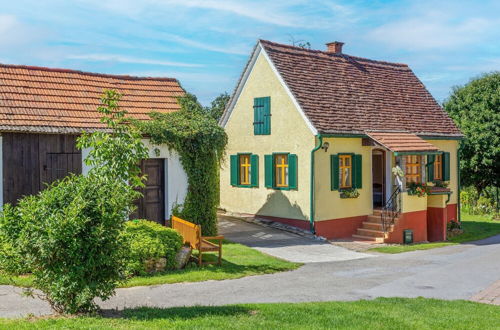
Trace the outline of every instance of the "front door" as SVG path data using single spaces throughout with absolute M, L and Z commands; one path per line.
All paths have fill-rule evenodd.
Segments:
M 165 200 L 164 159 L 146 159 L 141 162 L 141 172 L 147 176 L 145 187 L 140 189 L 140 190 L 144 197 L 138 199 L 135 204 L 138 209 L 131 216 L 132 219 L 145 219 L 157 222 L 163 225 L 165 224 Z
M 385 152 L 382 150 L 374 150 L 372 154 L 372 172 L 373 194 L 373 208 L 379 208 L 385 205 Z

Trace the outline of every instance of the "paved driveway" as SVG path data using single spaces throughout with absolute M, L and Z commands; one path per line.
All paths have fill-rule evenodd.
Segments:
M 373 254 L 355 252 L 329 243 L 300 236 L 296 234 L 273 228 L 265 227 L 226 216 L 219 216 L 219 232 L 229 240 L 249 246 L 263 252 L 289 261 L 302 263 L 327 262 L 359 259 L 362 258 L 374 257 Z
M 232 280 L 172 284 L 124 289 L 118 289 L 115 297 L 101 304 L 103 308 L 118 308 L 146 306 L 167 307 L 201 305 L 221 305 L 239 303 L 324 301 L 370 299 L 377 297 L 425 297 L 445 299 L 470 299 L 500 279 L 500 235 L 482 241 L 430 250 L 337 261 L 307 263 L 298 270 L 274 274 L 254 276 Z M 41 314 L 50 313 L 48 306 L 41 301 L 21 297 L 14 292 L 18 289 L 7 286 L 0 286 L 0 317 L 24 315 L 28 313 Z

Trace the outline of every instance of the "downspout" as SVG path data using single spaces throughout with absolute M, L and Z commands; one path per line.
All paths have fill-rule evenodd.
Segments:
M 321 134 L 317 134 L 318 140 L 318 145 L 316 145 L 314 149 L 311 150 L 311 176 L 310 181 L 311 179 L 310 186 L 310 229 L 311 233 L 315 234 L 314 215 L 315 217 L 315 199 L 314 201 L 315 193 L 315 160 L 314 153 L 321 148 L 321 147 L 323 143 L 323 138 Z

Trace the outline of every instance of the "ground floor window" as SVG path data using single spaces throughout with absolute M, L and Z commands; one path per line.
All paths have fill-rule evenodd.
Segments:
M 409 156 L 405 156 L 405 173 L 406 183 L 407 185 L 411 183 L 419 183 L 422 181 L 421 178 L 421 156 L 417 155 L 407 155 Z
M 443 176 L 442 175 L 442 168 L 443 170 L 442 161 L 442 154 L 439 154 L 434 156 L 434 180 L 442 180 Z
M 340 188 L 351 188 L 352 186 L 352 155 L 339 155 Z
M 288 177 L 288 154 L 277 154 L 275 155 L 274 155 L 275 177 L 275 185 L 276 187 L 285 188 L 289 186 Z
M 239 184 L 242 185 L 250 185 L 251 168 L 250 155 L 248 154 L 243 154 L 239 155 L 239 169 L 240 175 L 239 180 L 240 180 Z

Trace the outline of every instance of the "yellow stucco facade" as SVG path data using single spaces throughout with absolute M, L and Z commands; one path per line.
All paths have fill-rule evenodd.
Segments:
M 311 151 L 319 141 L 302 115 L 264 53 L 260 53 L 257 57 L 250 73 L 243 86 L 232 111 L 224 126 L 229 138 L 227 149 L 227 159 L 221 170 L 220 185 L 220 207 L 231 212 L 244 213 L 308 221 L 310 217 Z M 373 146 L 363 146 L 362 137 L 324 137 L 322 142 L 328 142 L 329 146 L 327 151 L 320 149 L 315 152 L 315 164 L 314 175 L 315 179 L 314 218 L 316 222 L 369 215 L 373 213 L 372 155 L 374 150 L 381 148 Z M 331 190 L 331 173 L 330 155 L 340 153 L 352 153 L 362 156 L 362 187 L 358 189 L 359 198 L 341 199 L 339 190 Z M 278 190 L 265 187 L 264 156 L 280 152 L 297 154 L 297 174 L 298 188 L 293 190 Z M 259 156 L 259 172 L 258 187 L 243 187 L 231 186 L 229 157 L 239 153 L 251 153 Z M 254 119 L 253 100 L 258 97 L 271 97 L 271 135 L 255 135 L 253 125 Z M 442 151 L 450 152 L 450 188 L 452 192 L 449 204 L 457 204 L 457 156 L 458 140 L 437 140 L 427 139 Z M 428 206 L 442 206 L 447 197 L 437 196 L 419 197 L 409 196 L 405 191 L 402 195 L 402 212 L 409 212 L 426 210 Z M 384 157 L 386 197 L 390 196 L 393 179 L 391 169 L 395 164 L 395 156 L 387 150 Z
M 324 138 L 323 141 L 328 142 L 330 146 L 326 152 L 320 149 L 315 154 L 315 183 L 316 189 L 315 206 L 315 221 L 327 220 L 352 217 L 372 214 L 372 186 L 371 182 L 372 172 L 371 168 L 372 154 L 372 147 L 366 146 L 362 146 L 361 138 Z M 337 153 L 349 153 L 360 154 L 362 157 L 362 188 L 358 189 L 359 193 L 359 198 L 351 198 L 341 199 L 339 190 L 331 190 L 330 156 Z
M 235 105 L 234 109 L 225 126 L 229 139 L 227 149 L 227 156 L 247 152 L 259 155 L 259 187 L 253 188 L 232 187 L 230 183 L 230 169 L 229 160 L 222 166 L 220 183 L 221 187 L 221 208 L 233 212 L 255 214 L 285 218 L 309 220 L 310 204 L 309 194 L 310 188 L 310 151 L 314 148 L 315 140 L 314 136 L 265 57 L 263 53 L 260 53 Z M 274 152 L 284 152 L 297 154 L 298 190 L 276 190 L 264 187 L 264 155 Z M 254 135 L 253 124 L 254 120 L 253 103 L 255 97 L 266 97 L 271 96 L 271 135 Z

